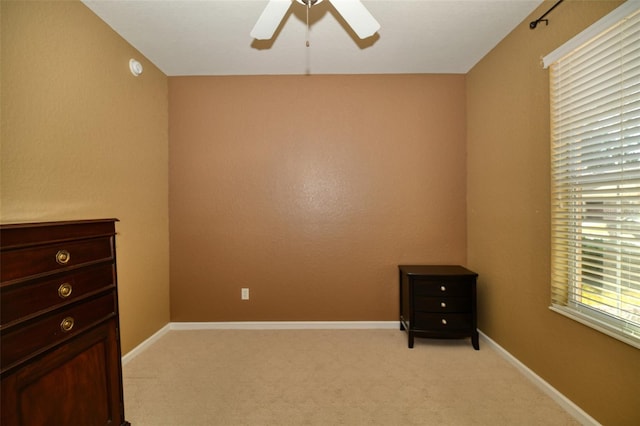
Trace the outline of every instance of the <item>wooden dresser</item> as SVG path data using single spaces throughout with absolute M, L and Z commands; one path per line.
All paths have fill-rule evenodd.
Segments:
M 478 274 L 458 265 L 399 265 L 400 296 L 400 328 L 407 331 L 409 349 L 414 346 L 414 337 L 451 338 L 471 337 L 472 344 L 475 349 L 479 351 L 479 341 L 477 327 L 476 300 L 476 281 Z
M 124 418 L 115 251 L 115 219 L 0 225 L 0 276 L 1 400 L 0 423 L 7 426 L 38 425 L 90 426 L 95 425 L 128 425 Z

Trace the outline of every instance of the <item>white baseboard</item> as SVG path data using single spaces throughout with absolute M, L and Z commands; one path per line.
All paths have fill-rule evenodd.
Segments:
M 539 376 L 498 344 L 479 330 L 480 337 L 483 341 L 517 369 L 535 385 L 556 402 L 573 417 L 583 425 L 598 426 L 602 425 L 594 419 L 578 406 Z
M 171 323 L 167 324 L 151 336 L 137 346 L 122 357 L 122 364 L 123 366 L 136 356 L 144 351 L 159 339 L 170 330 L 170 324 Z
M 173 322 L 169 324 L 171 330 L 195 330 L 218 329 L 256 330 L 279 329 L 351 329 L 399 329 L 399 321 L 266 321 L 264 322 Z

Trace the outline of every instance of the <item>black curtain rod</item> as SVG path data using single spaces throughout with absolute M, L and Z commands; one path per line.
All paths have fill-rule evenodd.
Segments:
M 561 3 L 565 0 L 559 0 L 548 10 L 541 17 L 534 21 L 530 22 L 529 27 L 530 25 L 530 29 L 535 29 L 540 22 L 545 22 L 546 25 L 548 25 L 548 19 L 544 19 L 547 15 Z

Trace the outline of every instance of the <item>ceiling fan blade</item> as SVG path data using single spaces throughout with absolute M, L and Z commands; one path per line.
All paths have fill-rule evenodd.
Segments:
M 291 0 L 270 0 L 267 4 L 261 15 L 255 25 L 250 34 L 254 39 L 262 40 L 271 39 L 281 22 L 287 11 L 291 5 Z
M 377 32 L 380 28 L 380 24 L 376 20 L 359 0 L 330 0 L 330 1 L 334 7 L 350 26 L 358 36 L 359 38 L 363 39 L 371 36 Z

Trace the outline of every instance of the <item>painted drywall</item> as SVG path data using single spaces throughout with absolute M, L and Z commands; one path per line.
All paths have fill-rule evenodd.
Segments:
M 565 1 L 549 15 L 549 24 L 530 31 L 527 23 L 543 14 L 554 2 L 546 1 L 467 74 L 468 156 L 468 265 L 479 273 L 479 328 L 601 423 L 607 425 L 640 425 L 638 398 L 640 394 L 640 351 L 549 310 L 550 294 L 550 152 L 548 71 L 541 67 L 541 58 L 617 6 L 622 2 L 594 1 Z
M 320 76 L 177 77 L 169 78 L 170 131 L 171 321 L 368 320 L 398 320 L 398 264 L 423 263 L 465 264 L 466 249 L 465 162 L 465 87 L 463 75 L 330 75 Z M 242 287 L 250 288 L 250 300 L 241 301 Z
M 0 217 L 3 223 L 116 217 L 121 221 L 116 224 L 121 335 L 124 354 L 169 322 L 168 235 L 168 135 L 167 78 L 79 1 L 3 1 L 1 5 L 1 84 L 2 92 L 0 198 Z M 135 78 L 129 71 L 128 60 L 135 57 L 144 65 L 144 74 Z

